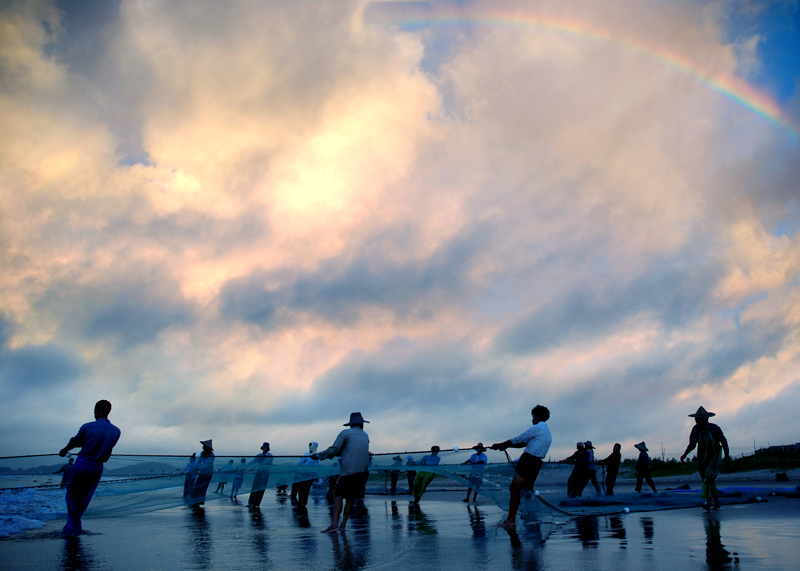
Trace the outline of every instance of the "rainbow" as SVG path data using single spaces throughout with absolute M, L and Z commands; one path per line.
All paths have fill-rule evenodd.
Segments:
M 651 45 L 631 37 L 625 37 L 577 20 L 519 13 L 508 16 L 453 7 L 449 8 L 421 2 L 398 3 L 390 2 L 379 8 L 379 13 L 373 14 L 372 20 L 384 24 L 392 24 L 404 30 L 419 30 L 435 27 L 439 28 L 473 26 L 514 27 L 532 28 L 602 42 L 615 44 L 655 61 L 691 78 L 783 130 L 796 138 L 800 138 L 800 127 L 788 117 L 780 105 L 769 96 L 743 80 L 732 75 L 707 71 L 691 60 L 673 51 Z M 387 11 L 387 4 L 392 6 Z

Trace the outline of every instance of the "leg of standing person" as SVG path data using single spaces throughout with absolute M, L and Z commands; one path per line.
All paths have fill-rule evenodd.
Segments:
M 617 476 L 617 473 L 609 469 L 606 481 L 606 495 L 614 495 L 614 488 Z
M 648 484 L 652 489 L 652 490 L 655 494 L 657 492 L 655 484 L 649 472 L 645 475 L 646 480 Z
M 309 494 L 315 480 L 306 480 L 308 481 L 298 482 L 298 497 L 297 501 L 298 505 L 302 506 L 306 506 L 308 501 Z
M 103 465 L 89 462 L 78 459 L 75 464 L 72 478 L 66 492 L 66 501 L 68 513 L 67 522 L 62 531 L 65 535 L 71 535 L 83 532 L 81 519 L 92 498 L 103 472 Z

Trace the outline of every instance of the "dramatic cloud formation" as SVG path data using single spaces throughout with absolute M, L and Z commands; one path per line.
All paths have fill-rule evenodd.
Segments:
M 500 441 L 527 428 L 530 407 L 541 402 L 552 410 L 553 458 L 566 456 L 577 440 L 591 439 L 604 455 L 617 440 L 632 457 L 632 443 L 644 440 L 676 457 L 684 449 L 692 413 L 700 404 L 717 413 L 736 453 L 799 439 L 800 423 L 791 405 L 800 393 L 800 66 L 794 60 L 775 73 L 766 46 L 775 21 L 797 19 L 796 3 L 633 1 L 411 3 L 138 1 L 56 2 L 7 2 L 0 13 L 0 387 L 5 455 L 57 451 L 102 397 L 115 403 L 111 418 L 124 430 L 120 448 L 128 453 L 186 453 L 210 437 L 221 454 L 253 452 L 267 439 L 277 454 L 300 453 L 308 440 L 329 441 L 352 410 L 365 413 L 376 452 Z

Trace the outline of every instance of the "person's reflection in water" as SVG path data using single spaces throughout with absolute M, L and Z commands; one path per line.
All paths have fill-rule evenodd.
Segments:
M 368 531 L 369 525 L 369 511 L 363 499 L 359 499 L 354 502 L 351 513 L 350 518 L 351 523 L 353 526 L 359 533 Z
M 209 530 L 209 526 L 206 520 L 205 511 L 201 509 L 195 509 L 187 512 L 189 519 L 188 529 L 190 533 L 189 539 L 191 543 L 190 550 L 193 559 L 191 567 L 195 569 L 208 569 L 212 568 L 212 563 L 211 558 L 213 547 Z
M 486 528 L 483 514 L 477 507 L 469 505 L 471 506 L 467 506 L 472 534 L 472 538 L 486 538 Z
M 649 517 L 642 517 L 640 521 L 643 529 L 644 539 L 644 543 L 648 545 L 652 545 L 653 541 L 654 533 L 654 520 Z
M 100 568 L 95 563 L 92 550 L 83 545 L 79 536 L 65 538 L 58 569 L 60 571 L 89 571 Z
M 307 507 L 304 505 L 298 505 L 293 507 L 293 515 L 298 523 L 299 527 L 303 528 L 307 528 L 311 526 L 309 519 Z
M 411 534 L 415 531 L 424 535 L 434 535 L 438 533 L 435 524 L 435 520 L 425 515 L 420 506 L 413 503 L 409 505 L 409 511 L 408 524 L 409 534 Z
M 619 540 L 619 545 L 620 549 L 627 549 L 627 536 L 623 520 L 618 516 L 610 516 L 608 519 L 609 526 L 611 533 L 611 537 Z
M 252 546 L 264 568 L 269 568 L 269 535 L 267 532 L 267 526 L 261 511 L 260 507 L 252 507 L 250 512 L 251 520 L 251 525 L 253 530 L 252 539 Z
M 708 518 L 705 522 L 706 544 L 706 555 L 707 567 L 710 571 L 735 570 L 739 570 L 739 557 L 731 557 L 730 553 L 722 543 L 720 522 L 714 518 Z
M 469 516 L 469 520 L 472 531 L 472 543 L 473 553 L 470 558 L 471 566 L 482 568 L 486 568 L 490 567 L 490 557 L 487 551 L 487 534 L 484 515 L 478 507 L 468 504 L 467 508 Z
M 581 517 L 576 519 L 575 523 L 577 536 L 580 540 L 585 548 L 594 548 L 598 547 L 599 533 L 599 527 L 597 518 L 593 517 Z
M 511 568 L 517 570 L 534 571 L 547 568 L 542 561 L 542 555 L 543 551 L 539 547 L 540 544 L 533 543 L 534 548 L 529 544 L 526 549 L 515 528 L 511 527 L 504 527 L 503 529 L 508 533 L 511 546 Z
M 357 536 L 357 539 L 351 543 L 347 533 L 341 534 L 329 534 L 332 540 L 333 548 L 334 568 L 344 570 L 364 569 L 368 566 L 369 556 L 369 541 L 362 536 Z

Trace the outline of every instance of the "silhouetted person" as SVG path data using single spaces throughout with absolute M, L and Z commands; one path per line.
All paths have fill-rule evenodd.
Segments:
M 249 508 L 259 507 L 263 498 L 264 492 L 267 486 L 274 459 L 270 451 L 270 443 L 264 442 L 261 447 L 262 452 L 257 454 L 255 458 L 251 460 L 250 465 L 255 467 L 255 473 L 248 501 Z
M 191 506 L 199 506 L 204 504 L 206 492 L 214 473 L 214 468 L 213 466 L 215 457 L 213 453 L 212 440 L 210 439 L 205 441 L 200 441 L 202 448 L 201 454 L 197 461 L 197 470 L 195 482 L 193 486 L 190 500 Z
M 69 484 L 67 485 L 66 500 L 68 515 L 66 524 L 62 530 L 63 535 L 71 536 L 82 532 L 81 519 L 90 502 L 103 473 L 103 465 L 109 457 L 122 432 L 107 419 L 113 405 L 108 400 L 100 400 L 95 404 L 94 413 L 95 421 L 82 425 L 77 433 L 59 453 L 63 458 L 69 450 L 77 447 L 81 448 L 74 466 Z
M 477 451 L 463 464 L 469 464 L 471 468 L 466 497 L 463 501 L 469 503 L 470 491 L 474 492 L 473 501 L 477 501 L 477 495 L 483 480 L 482 476 L 489 458 L 484 453 L 486 449 L 481 442 L 473 448 Z
M 54 474 L 62 473 L 62 478 L 60 484 L 60 488 L 66 488 L 70 482 L 71 476 L 73 469 L 74 458 L 70 458 L 67 464 L 64 465 L 60 468 Z
M 621 444 L 615 443 L 611 454 L 608 457 L 598 462 L 602 465 L 606 466 L 606 495 L 614 495 L 614 486 L 619 473 L 619 469 L 621 462 Z
M 435 472 L 418 471 L 413 484 L 413 489 L 414 503 L 418 504 L 422 496 L 435 476 Z M 432 445 L 430 454 L 423 457 L 416 465 L 423 465 L 434 466 L 438 465 L 441 459 L 438 455 L 441 447 Z
M 716 479 L 724 461 L 730 460 L 728 442 L 719 426 L 709 422 L 709 418 L 716 415 L 715 413 L 706 411 L 701 405 L 696 412 L 687 416 L 695 418 L 695 424 L 690 434 L 689 443 L 684 453 L 680 458 L 681 463 L 686 457 L 697 445 L 697 457 L 700 476 L 703 482 L 701 496 L 706 499 L 703 509 L 710 510 L 712 501 L 715 509 L 720 508 Z
M 567 483 L 567 493 L 568 497 L 578 497 L 582 496 L 582 492 L 589 479 L 589 455 L 583 442 L 576 443 L 576 451 L 570 456 L 558 462 L 572 464 L 573 468 Z
M 196 453 L 193 453 L 190 457 L 186 465 L 180 473 L 185 475 L 183 497 L 187 499 L 190 498 L 196 477 L 197 467 Z
M 598 482 L 596 472 L 596 462 L 594 452 L 594 447 L 591 441 L 587 441 L 583 443 L 588 454 L 588 458 L 587 465 L 589 481 L 591 481 L 595 489 L 596 496 L 602 496 L 603 494 L 602 490 Z
M 525 451 L 515 465 L 515 474 L 510 485 L 510 497 L 508 518 L 499 525 L 505 527 L 516 527 L 516 515 L 521 499 L 521 492 L 523 488 L 532 489 L 552 441 L 551 435 L 546 423 L 550 417 L 549 409 L 541 405 L 536 405 L 531 412 L 532 427 L 518 436 L 500 443 L 493 443 L 490 449 L 504 450 L 510 447 L 524 447 Z
M 633 446 L 639 450 L 639 455 L 636 466 L 637 475 L 635 491 L 640 493 L 644 479 L 655 493 L 657 490 L 650 474 L 649 462 L 650 462 L 649 456 L 647 453 L 648 449 L 644 441 Z
M 295 476 L 295 480 L 292 485 L 291 496 L 291 501 L 293 505 L 306 506 L 310 491 L 316 478 L 316 472 L 304 472 L 298 471 Z M 317 452 L 318 446 L 318 442 L 309 442 L 309 451 L 296 464 L 296 466 L 303 467 L 311 467 L 316 468 L 320 462 L 312 456 Z
M 369 475 L 370 454 L 369 449 L 369 437 L 363 429 L 363 424 L 370 422 L 365 420 L 360 412 L 352 412 L 349 422 L 342 425 L 350 428 L 340 432 L 332 446 L 318 454 L 313 454 L 311 458 L 321 460 L 340 455 L 340 473 L 334 493 L 334 505 L 331 524 L 323 533 L 344 532 L 355 501 L 364 498 L 366 485 Z M 339 526 L 340 515 L 343 519 Z

